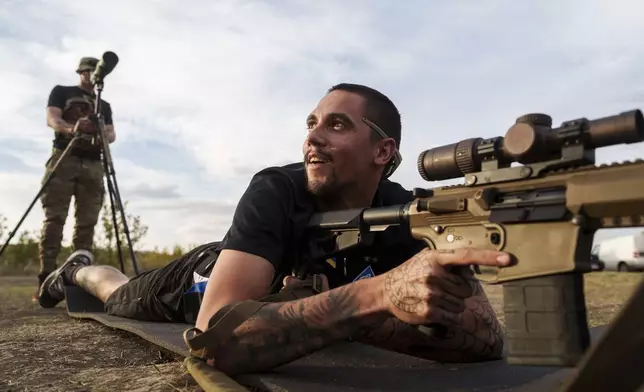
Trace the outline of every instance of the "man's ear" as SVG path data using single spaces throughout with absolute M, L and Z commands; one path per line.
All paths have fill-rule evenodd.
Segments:
M 394 156 L 396 151 L 396 146 L 395 142 L 393 138 L 389 138 L 379 141 L 375 150 L 374 161 L 377 165 L 385 165 L 389 163 Z

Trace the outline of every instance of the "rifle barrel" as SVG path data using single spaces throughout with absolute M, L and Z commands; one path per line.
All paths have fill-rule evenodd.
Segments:
M 384 207 L 380 207 L 365 209 L 363 213 L 363 223 L 368 226 L 391 225 L 399 225 L 407 223 L 408 214 L 407 213 L 407 204 L 399 205 Z

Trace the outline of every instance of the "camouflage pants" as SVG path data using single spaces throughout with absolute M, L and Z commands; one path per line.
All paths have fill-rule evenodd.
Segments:
M 43 224 L 39 247 L 40 265 L 40 273 L 53 271 L 57 266 L 56 260 L 60 251 L 63 234 L 63 230 L 68 214 L 72 195 L 75 200 L 75 223 L 72 243 L 74 250 L 81 249 L 91 250 L 93 245 L 94 232 L 102 206 L 105 192 L 103 180 L 103 169 L 101 160 L 91 160 L 77 157 L 72 155 L 68 152 L 56 170 L 55 174 L 44 189 L 40 199 L 43 207 L 45 218 Z M 56 164 L 62 154 L 62 150 L 54 149 L 51 156 L 45 165 L 46 169 L 43 182 Z

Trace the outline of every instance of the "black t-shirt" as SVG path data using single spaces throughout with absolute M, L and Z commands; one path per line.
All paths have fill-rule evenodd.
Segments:
M 95 104 L 96 96 L 93 92 L 89 92 L 77 86 L 66 86 L 56 85 L 51 91 L 48 100 L 47 107 L 57 107 L 63 110 L 63 119 L 65 119 L 65 110 L 74 98 L 84 98 L 90 106 L 89 111 L 92 114 L 95 110 Z M 73 149 L 74 155 L 81 155 L 96 159 L 100 157 L 100 146 L 98 143 L 92 144 L 84 140 L 79 140 Z M 101 98 L 101 112 L 103 116 L 105 125 L 113 125 L 111 104 Z M 53 142 L 55 148 L 63 149 L 67 147 L 72 137 L 70 135 L 56 132 Z M 67 121 L 74 125 L 76 121 Z
M 264 169 L 255 175 L 238 203 L 230 229 L 216 249 L 220 251 L 224 249 L 232 249 L 256 255 L 268 260 L 276 268 L 276 279 L 281 280 L 280 274 L 291 274 L 295 264 L 307 250 L 307 242 L 305 236 L 305 228 L 315 210 L 313 198 L 307 191 L 305 169 L 302 163 Z M 373 246 L 355 249 L 339 254 L 332 258 L 325 257 L 320 260 L 313 260 L 317 266 L 322 266 L 322 272 L 327 275 L 331 288 L 352 282 L 356 280 L 382 274 L 407 260 L 425 247 L 424 243 L 411 237 L 407 226 L 396 226 L 377 234 Z M 372 206 L 386 206 L 403 204 L 412 200 L 412 193 L 396 183 L 385 180 L 380 185 Z M 196 268 L 191 284 L 206 280 L 216 259 L 216 255 L 204 259 Z

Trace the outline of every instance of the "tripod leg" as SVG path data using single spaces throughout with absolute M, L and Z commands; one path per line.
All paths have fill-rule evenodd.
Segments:
M 105 169 L 105 173 L 107 177 L 109 191 L 112 196 L 113 193 L 113 202 L 112 206 L 116 205 L 120 211 L 124 230 L 128 244 L 133 269 L 135 274 L 139 276 L 139 271 L 129 232 L 127 221 L 123 206 L 118 188 L 110 150 L 109 144 L 104 131 L 103 115 L 101 111 L 101 96 L 103 88 L 103 84 L 102 79 L 96 82 L 97 93 L 95 101 L 95 112 L 92 117 L 92 121 L 99 131 L 100 140 Z M 119 255 L 120 253 L 120 244 L 118 234 L 117 235 L 117 241 L 119 245 Z M 116 219 L 114 212 L 113 219 Z M 115 228 L 118 226 L 115 223 Z
M 117 217 L 115 208 L 115 204 L 113 194 L 113 190 L 111 189 L 109 190 L 111 207 L 112 216 L 114 224 L 114 232 L 116 240 L 118 257 L 121 271 L 125 274 L 125 268 L 123 259 L 122 248 L 117 221 Z
M 0 249 L 0 257 L 8 246 L 9 243 L 16 233 L 37 201 L 41 196 L 47 186 L 51 180 L 54 176 L 60 164 L 67 154 L 69 152 L 80 136 L 78 133 L 70 142 L 63 152 L 58 160 L 52 169 L 43 182 L 41 187 L 14 229 L 10 233 L 9 231 L 9 236 L 6 241 Z
M 115 208 L 115 203 L 113 195 L 113 188 L 111 178 L 107 175 L 108 169 L 105 158 L 103 160 L 103 165 L 105 173 L 106 173 L 107 191 L 110 201 L 112 216 L 113 228 L 116 241 L 117 252 L 120 265 L 121 272 L 125 275 L 125 269 L 122 255 L 121 244 L 118 225 L 116 213 Z
M 133 270 L 136 276 L 139 274 L 138 265 L 132 244 L 126 216 L 119 192 L 111 156 L 107 142 L 103 134 L 102 139 L 103 156 L 104 168 L 107 179 L 111 203 L 112 201 L 113 220 L 116 221 L 115 207 L 119 210 L 123 226 L 123 230 L 125 234 L 132 263 Z M 121 257 L 120 242 L 120 238 L 116 232 L 116 235 L 119 252 L 119 257 Z M 115 223 L 115 229 L 118 227 Z
M 123 230 L 125 234 L 132 263 L 134 272 L 137 276 L 139 273 L 138 265 L 137 263 L 132 244 L 129 230 L 124 210 L 119 193 L 118 188 L 115 177 L 111 180 L 113 180 L 115 201 L 117 202 L 119 207 L 121 216 L 123 223 Z

